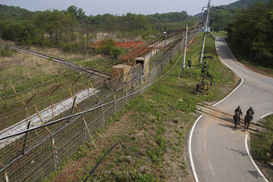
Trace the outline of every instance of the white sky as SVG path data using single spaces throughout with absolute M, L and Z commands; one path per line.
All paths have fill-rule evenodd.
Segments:
M 32 11 L 40 11 L 57 9 L 58 10 L 66 10 L 69 6 L 74 5 L 79 8 L 82 8 L 87 16 L 92 15 L 103 14 L 107 13 L 117 15 L 122 15 L 127 13 L 142 14 L 166 13 L 171 12 L 177 12 L 186 11 L 190 15 L 194 15 L 201 12 L 202 8 L 208 4 L 208 0 L 45 0 L 0 0 L 0 4 L 12 6 L 18 6 L 26 9 Z M 215 6 L 222 5 L 226 5 L 236 1 L 237 0 L 212 0 L 211 4 Z

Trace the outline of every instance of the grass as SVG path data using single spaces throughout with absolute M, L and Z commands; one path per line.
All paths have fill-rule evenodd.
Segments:
M 30 115 L 34 114 L 35 110 L 33 106 L 35 104 L 39 111 L 51 105 L 51 100 L 49 92 L 55 89 L 59 84 L 60 86 L 54 93 L 53 98 L 54 104 L 70 97 L 71 84 L 80 77 L 74 87 L 76 92 L 88 88 L 87 76 L 74 71 L 63 65 L 53 62 L 52 59 L 47 60 L 31 55 L 26 54 L 19 52 L 10 51 L 9 49 L 1 47 L 1 55 L 5 57 L 0 58 L 0 80 L 1 78 L 0 87 L 0 123 L 1 121 L 0 130 L 1 130 L 10 126 L 24 119 L 25 119 L 25 109 L 13 90 L 11 85 L 13 85 L 19 97 L 26 103 L 27 103 L 33 95 L 34 97 L 28 105 L 28 108 Z M 46 49 L 45 52 L 50 52 L 51 56 L 55 54 L 65 59 L 94 69 L 99 71 L 106 72 L 110 74 L 112 66 L 119 63 L 119 61 L 102 58 L 94 59 L 81 55 L 64 53 L 55 49 Z M 93 79 L 92 81 L 94 85 Z
M 251 144 L 251 148 L 253 157 L 257 160 L 263 163 L 271 162 L 270 161 L 270 150 L 273 140 L 273 115 L 266 117 L 264 122 L 261 123 L 265 126 L 265 130 L 256 134 L 252 134 Z
M 16 53 L 16 51 L 15 50 L 11 50 L 6 46 L 4 47 L 0 46 L 0 56 L 3 57 L 10 57 Z
M 227 37 L 228 35 L 226 31 L 220 31 L 218 32 L 212 32 L 217 36 Z
M 31 80 L 36 77 L 39 78 L 40 82 L 41 82 L 40 76 L 44 76 L 53 74 L 58 71 L 66 68 L 66 67 L 51 61 L 48 61 L 44 59 L 39 58 L 35 56 L 29 55 L 24 54 L 24 53 L 19 52 L 9 57 L 1 57 L 0 62 L 1 67 L 0 72 L 1 81 L 0 86 L 0 91 L 4 91 L 12 84 L 16 87 L 24 84 L 27 82 L 32 82 Z
M 88 171 L 85 162 L 88 158 L 88 166 L 94 166 L 96 163 L 109 148 L 119 141 L 128 149 L 126 149 L 120 146 L 116 147 L 103 161 L 92 176 L 92 181 L 106 180 L 107 181 L 179 181 L 181 178 L 184 181 L 191 181 L 190 172 L 187 162 L 185 147 L 189 130 L 196 119 L 198 115 L 194 111 L 197 103 L 205 101 L 212 102 L 218 100 L 228 94 L 236 85 L 234 82 L 234 75 L 230 70 L 223 66 L 217 57 L 214 38 L 209 35 L 206 42 L 205 55 L 215 57 L 208 61 L 210 74 L 214 77 L 213 87 L 208 95 L 198 95 L 194 94 L 196 85 L 202 77 L 198 58 L 201 47 L 202 35 L 199 35 L 191 44 L 187 53 L 187 59 L 193 60 L 193 69 L 186 68 L 184 77 L 179 78 L 181 71 L 183 57 L 180 59 L 176 67 L 164 78 L 159 82 L 150 87 L 144 94 L 140 94 L 133 99 L 124 109 L 115 115 L 115 119 L 111 119 L 106 128 L 94 138 L 97 148 L 90 149 L 85 156 L 76 160 L 71 160 L 63 171 L 51 181 L 61 181 L 64 174 L 70 180 L 75 180 L 82 181 L 87 175 Z M 66 175 L 72 173 L 71 166 L 75 163 L 83 168 L 82 173 L 76 175 L 72 174 L 68 176 Z M 169 69 L 179 56 L 177 54 L 171 64 L 167 67 L 165 71 Z
M 59 88 L 54 92 L 53 99 L 54 103 L 56 103 L 70 97 L 71 84 L 80 77 L 80 78 L 75 85 L 75 93 L 89 86 L 85 84 L 86 80 L 86 76 L 74 71 L 67 67 L 56 63 L 52 61 L 39 58 L 35 56 L 29 55 L 19 52 L 15 52 L 9 57 L 1 57 L 0 62 L 1 69 L 0 70 L 0 76 L 1 80 L 0 85 L 0 123 L 1 121 L 0 130 L 1 130 L 10 126 L 25 118 L 25 110 L 22 103 L 19 100 L 12 87 L 13 86 L 17 94 L 24 103 L 28 102 L 33 95 L 34 97 L 28 105 L 30 116 L 36 112 L 33 106 L 35 104 L 39 111 L 51 105 L 50 91 L 54 90 L 60 84 Z
M 273 70 L 272 68 L 264 67 L 249 61 L 249 55 L 242 54 L 242 53 L 238 47 L 238 46 L 234 44 L 230 41 L 227 38 L 226 41 L 229 47 L 236 58 L 236 59 L 250 69 L 256 72 L 273 78 Z
M 77 64 L 94 69 L 98 71 L 106 73 L 111 74 L 112 68 L 112 66 L 116 65 L 121 63 L 122 62 L 118 60 L 114 60 L 107 58 L 102 58 L 92 59 L 78 58 L 80 59 L 76 59 L 70 60 L 70 61 Z

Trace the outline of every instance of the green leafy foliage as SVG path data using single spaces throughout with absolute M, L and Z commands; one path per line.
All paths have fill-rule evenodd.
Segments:
M 227 29 L 228 25 L 232 19 L 234 12 L 239 11 L 244 8 L 247 8 L 256 2 L 266 2 L 269 0 L 239 0 L 237 1 L 232 3 L 228 5 L 224 5 L 220 6 L 212 7 L 211 11 L 211 15 L 210 24 L 212 30 L 217 31 L 224 31 Z
M 0 5 L 0 35 L 2 39 L 14 41 L 19 45 L 34 45 L 42 47 L 54 47 L 63 49 L 64 51 L 73 52 L 84 52 L 93 51 L 88 48 L 91 42 L 92 34 L 99 32 L 105 32 L 113 35 L 116 34 L 120 38 L 135 38 L 142 34 L 143 39 L 148 39 L 150 34 L 155 35 L 162 33 L 162 30 L 167 28 L 168 31 L 175 30 L 181 30 L 181 25 L 184 25 L 186 20 L 192 27 L 199 20 L 190 16 L 184 11 L 180 13 L 170 13 L 149 15 L 145 15 L 128 13 L 125 15 L 120 16 L 108 14 L 92 16 L 86 16 L 84 11 L 82 9 L 75 6 L 70 6 L 67 10 L 61 11 L 56 10 L 50 11 L 32 12 L 16 7 L 11 7 L 3 5 Z M 106 54 L 113 58 L 117 57 L 121 52 L 120 48 L 115 47 Z
M 273 50 L 272 45 L 273 39 L 272 35 L 273 31 L 273 1 L 266 3 L 257 3 L 253 5 L 249 8 L 236 13 L 233 21 L 229 24 L 228 29 L 228 33 L 229 41 L 236 46 L 240 48 L 241 55 L 244 55 L 245 59 L 255 64 L 260 65 L 267 67 L 273 67 Z
M 101 43 L 97 49 L 97 52 L 101 53 L 99 54 L 103 54 L 109 56 L 111 57 L 109 58 L 116 58 L 120 55 L 122 51 L 120 47 L 115 46 L 114 41 L 115 40 L 109 39 L 105 39 L 105 40 L 101 42 Z
M 6 46 L 4 47 L 0 46 L 0 56 L 5 57 L 10 57 L 17 51 L 11 50 L 7 47 Z
M 152 175 L 148 174 L 142 174 L 138 177 L 140 178 L 136 181 L 139 182 L 153 182 L 154 180 Z

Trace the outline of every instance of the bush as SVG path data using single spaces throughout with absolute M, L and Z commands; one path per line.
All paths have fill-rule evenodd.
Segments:
M 141 175 L 140 176 L 138 182 L 150 182 L 154 181 L 153 176 L 149 174 L 143 174 Z
M 122 50 L 121 48 L 115 46 L 115 47 L 112 48 L 110 52 L 110 57 L 113 58 L 119 58 L 117 57 L 121 54 Z
M 8 46 L 2 47 L 1 45 L 0 48 L 0 56 L 5 57 L 11 57 L 13 54 L 14 53 L 16 52 L 14 50 L 10 50 Z
M 79 48 L 77 43 L 73 42 L 68 42 L 70 43 L 63 43 L 62 46 L 63 51 L 68 52 L 78 52 Z
M 122 50 L 123 49 L 116 47 L 118 46 L 115 46 L 114 40 L 110 39 L 104 39 L 106 40 L 102 41 L 97 49 L 97 52 L 104 55 L 109 56 L 112 58 L 116 58 L 121 54 Z

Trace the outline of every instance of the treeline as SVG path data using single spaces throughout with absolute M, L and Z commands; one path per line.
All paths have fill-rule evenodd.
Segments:
M 217 31 L 226 31 L 229 23 L 232 19 L 233 18 L 233 14 L 237 11 L 241 11 L 241 9 L 247 8 L 254 4 L 256 2 L 267 2 L 270 0 L 239 0 L 235 2 L 228 5 L 227 5 L 212 7 L 211 12 L 210 26 L 212 30 Z
M 228 29 L 228 34 L 229 40 L 235 45 L 239 45 L 238 49 L 240 50 L 242 56 L 244 54 L 248 61 L 267 67 L 273 68 L 273 7 L 273 0 L 266 3 L 259 2 L 253 5 L 249 8 L 238 11 L 235 13 L 232 22 L 228 26 L 227 31 Z
M 119 38 L 137 37 L 141 36 L 145 38 L 152 34 L 161 34 L 165 28 L 169 31 L 178 27 L 170 23 L 173 23 L 181 23 L 187 21 L 192 25 L 196 24 L 197 19 L 188 16 L 186 12 L 149 15 L 134 14 L 128 13 L 126 15 L 116 16 L 108 14 L 93 16 L 86 16 L 83 10 L 74 6 L 70 6 L 67 10 L 59 11 L 58 10 L 38 12 L 33 12 L 17 7 L 11 7 L 3 5 L 0 5 L 0 37 L 5 40 L 15 41 L 17 45 L 34 45 L 42 47 L 56 47 L 61 48 L 65 51 L 78 52 L 86 52 L 91 41 L 95 39 L 94 35 L 98 32 L 114 35 Z M 182 29 L 181 25 L 179 24 L 179 29 Z

